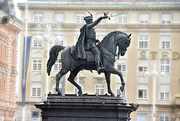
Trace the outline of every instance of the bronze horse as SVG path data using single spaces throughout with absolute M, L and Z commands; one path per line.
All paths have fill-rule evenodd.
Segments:
M 119 31 L 115 31 L 106 35 L 101 42 L 97 45 L 100 50 L 101 54 L 101 59 L 104 70 L 103 72 L 105 75 L 106 80 L 108 89 L 108 93 L 112 95 L 110 96 L 114 96 L 114 95 L 111 90 L 110 85 L 110 75 L 112 74 L 110 73 L 119 75 L 121 82 L 122 86 L 120 88 L 121 91 L 123 92 L 125 84 L 123 77 L 121 72 L 114 68 L 115 58 L 115 56 L 118 56 L 119 59 L 119 55 L 124 56 L 127 50 L 127 47 L 129 47 L 131 40 L 130 35 L 128 35 L 125 33 Z M 47 72 L 49 76 L 50 74 L 50 72 L 53 65 L 57 59 L 57 57 L 60 51 L 62 51 L 61 55 L 62 69 L 57 73 L 56 78 L 56 90 L 60 96 L 61 95 L 62 95 L 59 89 L 59 82 L 62 76 L 66 74 L 69 70 L 70 71 L 70 75 L 68 79 L 73 85 L 77 87 L 79 91 L 78 92 L 79 95 L 82 95 L 82 91 L 80 86 L 74 81 L 74 79 L 79 72 L 79 71 L 83 69 L 88 70 L 96 70 L 96 67 L 95 62 L 86 60 L 76 59 L 72 56 L 71 51 L 72 51 L 72 47 L 66 47 L 59 45 L 54 45 L 50 50 L 50 57 L 47 64 Z M 118 54 L 116 54 L 117 50 L 117 45 L 118 47 Z

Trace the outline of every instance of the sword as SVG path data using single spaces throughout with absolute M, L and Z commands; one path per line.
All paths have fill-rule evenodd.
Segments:
M 129 10 L 126 12 L 115 15 L 114 16 L 112 12 L 110 15 L 110 17 L 120 16 L 121 15 L 132 12 L 134 10 Z

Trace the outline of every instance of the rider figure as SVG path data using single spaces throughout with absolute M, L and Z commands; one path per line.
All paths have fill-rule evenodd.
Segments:
M 84 19 L 86 23 L 81 29 L 80 31 L 80 35 L 78 39 L 78 41 L 76 45 L 76 51 L 78 51 L 77 54 L 78 57 L 76 58 L 86 59 L 86 52 L 84 51 L 88 50 L 92 51 L 95 55 L 95 62 L 97 69 L 98 73 L 100 73 L 104 68 L 101 66 L 100 53 L 96 45 L 97 42 L 99 42 L 99 40 L 96 40 L 96 33 L 93 27 L 95 26 L 103 19 L 110 18 L 107 16 L 107 12 L 106 14 L 105 12 L 103 17 L 99 17 L 96 21 L 93 22 L 93 16 L 89 11 L 88 13 L 92 16 L 88 16 L 84 17 Z

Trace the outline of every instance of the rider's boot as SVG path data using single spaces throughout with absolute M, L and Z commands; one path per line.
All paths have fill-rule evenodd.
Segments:
M 104 67 L 98 66 L 97 65 L 97 70 L 98 74 L 99 74 L 104 71 Z

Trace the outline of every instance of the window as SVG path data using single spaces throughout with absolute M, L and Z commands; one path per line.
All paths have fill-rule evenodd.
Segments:
M 35 97 L 40 97 L 41 95 L 41 83 L 32 83 L 32 96 Z
M 118 70 L 122 72 L 126 72 L 126 64 L 118 64 L 117 67 Z
M 56 71 L 60 71 L 58 70 L 62 69 L 62 65 L 61 60 L 62 59 L 58 58 L 55 63 L 54 66 L 54 70 Z
M 33 35 L 33 47 L 42 47 L 42 43 L 43 45 L 42 41 L 43 43 L 41 36 L 43 35 Z
M 138 98 L 141 99 L 147 99 L 147 85 L 138 85 Z
M 166 72 L 166 73 L 170 72 L 170 60 L 168 59 L 163 59 L 165 60 L 161 60 L 161 72 Z
M 55 44 L 56 45 L 63 45 L 64 36 L 62 35 L 55 34 L 54 36 Z
M 170 100 L 170 85 L 160 85 L 160 100 Z
M 147 68 L 148 62 L 148 60 L 138 60 L 138 71 L 139 73 L 143 73 L 147 71 L 148 67 Z
M 170 49 L 171 47 L 171 36 L 169 35 L 162 35 L 161 38 L 161 49 Z
M 139 66 L 138 70 L 140 71 L 138 72 L 146 72 L 147 70 L 147 66 Z
M 40 121 L 40 117 L 39 119 L 40 115 L 39 112 L 37 112 L 33 111 L 32 113 L 31 111 L 31 121 Z
M 161 16 L 162 24 L 171 23 L 171 14 L 169 13 L 165 13 L 161 14 Z
M 104 85 L 102 84 L 96 84 L 95 89 L 95 93 L 97 93 L 99 95 L 104 95 Z
M 84 14 L 76 14 L 76 23 L 84 23 Z
M 149 14 L 140 14 L 139 16 L 140 18 L 139 19 L 141 24 L 148 24 L 149 22 Z
M 170 116 L 165 114 L 160 114 L 159 119 L 159 121 L 170 121 Z
M 43 22 L 43 13 L 34 13 L 34 22 Z
M 120 15 L 119 18 L 119 23 L 127 23 L 127 14 L 122 14 L 124 15 Z
M 102 23 L 106 23 L 106 19 L 103 19 L 99 22 Z M 97 18 L 104 16 L 103 14 L 97 14 Z
M 147 97 L 147 90 L 143 89 L 139 89 L 138 92 L 138 98 L 141 98 L 146 99 Z
M 139 48 L 141 49 L 145 49 L 149 48 L 149 36 L 147 35 L 139 35 Z
M 42 60 L 36 59 L 37 60 L 33 60 L 33 70 L 36 70 L 41 71 L 42 69 Z
M 137 117 L 137 121 L 147 121 L 147 115 L 145 114 L 138 114 Z
M 55 13 L 55 22 L 58 23 L 63 23 L 64 21 L 64 14 L 62 13 Z

